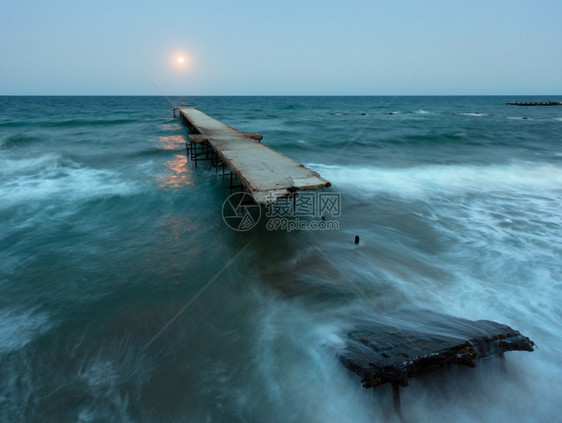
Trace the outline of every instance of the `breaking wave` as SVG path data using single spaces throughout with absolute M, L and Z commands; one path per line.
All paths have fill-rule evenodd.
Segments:
M 562 168 L 546 163 L 525 163 L 501 165 L 489 165 L 485 166 L 471 165 L 424 165 L 399 168 L 335 166 L 312 163 L 307 165 L 332 182 L 332 186 L 337 189 L 338 185 L 358 190 L 367 195 L 372 195 L 378 193 L 387 193 L 410 197 L 420 197 L 443 193 L 459 194 L 470 192 L 515 191 L 539 192 L 553 190 L 562 192 Z
M 122 196 L 134 194 L 138 189 L 136 183 L 122 180 L 118 172 L 114 170 L 89 168 L 56 154 L 46 154 L 38 157 L 22 159 L 0 159 L 0 173 L 5 181 L 0 186 L 1 209 L 29 203 L 44 201 L 84 200 L 98 197 L 118 195 Z

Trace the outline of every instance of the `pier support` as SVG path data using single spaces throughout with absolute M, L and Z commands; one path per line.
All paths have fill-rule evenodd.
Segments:
M 401 420 L 402 420 L 401 406 L 400 399 L 400 387 L 398 383 L 392 383 L 393 401 L 393 406 L 394 410 Z

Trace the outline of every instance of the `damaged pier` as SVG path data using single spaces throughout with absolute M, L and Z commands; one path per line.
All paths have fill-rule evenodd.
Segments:
M 264 205 L 275 203 L 277 199 L 292 196 L 299 190 L 314 190 L 328 187 L 332 184 L 317 173 L 283 154 L 272 149 L 261 143 L 262 136 L 258 134 L 241 132 L 191 107 L 178 107 L 173 110 L 179 110 L 179 115 L 190 131 L 188 149 L 192 161 L 205 160 L 210 160 L 212 165 L 218 168 L 222 167 L 223 171 L 227 168 L 241 183 L 241 187 L 247 191 L 257 204 Z
M 400 400 L 399 389 L 408 385 L 409 379 L 434 372 L 452 365 L 476 367 L 478 360 L 504 356 L 506 351 L 533 351 L 535 344 L 527 337 L 506 325 L 486 320 L 472 321 L 425 311 L 382 318 L 374 318 L 358 322 L 348 334 L 347 344 L 338 354 L 341 363 L 360 377 L 364 388 L 375 388 L 379 385 L 388 384 L 392 385 L 395 409 L 400 415 Z

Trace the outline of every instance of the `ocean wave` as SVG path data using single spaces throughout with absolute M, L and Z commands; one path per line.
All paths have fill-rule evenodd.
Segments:
M 16 159 L 0 159 L 0 175 L 4 176 L 4 181 L 0 186 L 0 199 L 1 197 L 0 210 L 24 204 L 35 204 L 42 201 L 71 201 L 117 195 L 121 196 L 132 195 L 138 191 L 137 183 L 123 180 L 118 172 L 113 170 L 89 168 L 73 161 L 55 154 L 48 154 L 34 158 Z
M 18 121 L 12 120 L 14 121 L 0 122 L 0 128 L 10 128 L 25 127 L 29 126 L 29 123 L 26 121 Z
M 469 139 L 468 133 L 464 132 L 445 132 L 441 133 L 433 132 L 434 133 L 419 134 L 405 135 L 397 141 L 406 141 L 407 144 L 430 143 L 437 143 L 448 142 L 452 141 L 457 143 L 463 140 Z
M 32 310 L 21 311 L 21 310 L 5 310 L 0 310 L 0 354 L 23 348 L 37 336 L 45 332 L 51 328 L 52 324 L 49 320 L 48 315 L 44 313 L 37 313 Z
M 386 193 L 410 197 L 422 197 L 434 194 L 463 194 L 469 192 L 503 191 L 510 192 L 518 192 L 522 191 L 536 193 L 553 190 L 558 192 L 562 191 L 562 168 L 546 163 L 525 163 L 500 165 L 481 166 L 473 165 L 428 165 L 398 168 L 337 166 L 310 163 L 306 166 L 319 172 L 322 176 L 331 181 L 336 190 L 338 186 L 349 187 L 358 190 L 367 195 L 372 195 L 378 193 Z
M 19 145 L 26 144 L 34 142 L 38 140 L 38 138 L 22 134 L 16 134 L 14 135 L 10 135 L 0 138 L 0 148 L 8 148 Z
M 473 113 L 463 113 L 460 115 L 476 117 L 480 117 L 487 116 L 487 114 L 483 113 L 475 112 L 471 112 Z
M 41 170 L 56 167 L 61 163 L 61 157 L 60 155 L 48 153 L 41 156 L 19 159 L 0 159 L 0 174 L 7 176 L 19 173 L 35 172 Z
M 34 127 L 50 128 L 92 126 L 111 126 L 128 124 L 136 122 L 134 119 L 67 119 L 69 120 L 55 121 L 38 121 L 34 123 Z M 17 121 L 13 121 L 11 122 L 6 122 L 0 123 L 0 127 L 9 128 L 25 127 L 29 126 L 29 122 Z
M 532 118 L 525 116 L 513 117 L 515 116 L 511 116 L 506 118 L 509 120 L 522 120 L 535 121 L 539 122 L 540 121 L 546 122 L 550 120 L 551 119 L 542 119 Z
M 102 119 L 98 120 L 82 119 L 73 119 L 71 120 L 57 121 L 38 123 L 37 126 L 48 127 L 67 127 L 90 126 L 109 126 L 129 124 L 135 121 L 131 119 Z

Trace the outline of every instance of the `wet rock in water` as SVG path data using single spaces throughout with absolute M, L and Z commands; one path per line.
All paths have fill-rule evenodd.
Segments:
M 375 387 L 380 384 L 391 383 L 397 390 L 399 386 L 407 386 L 409 378 L 430 373 L 453 364 L 475 367 L 478 359 L 504 356 L 504 352 L 516 350 L 533 351 L 534 343 L 519 332 L 505 325 L 485 320 L 471 321 L 428 312 L 391 316 L 359 321 L 348 334 L 347 344 L 339 354 L 339 358 L 343 365 L 361 377 L 364 388 Z

